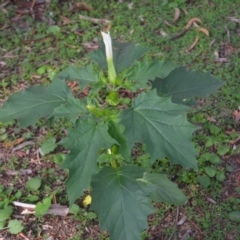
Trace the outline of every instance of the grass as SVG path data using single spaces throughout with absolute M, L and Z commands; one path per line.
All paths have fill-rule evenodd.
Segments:
M 178 221 L 184 214 L 188 219 L 181 225 L 176 224 L 176 207 L 161 204 L 157 206 L 157 213 L 151 217 L 149 232 L 144 233 L 146 239 L 170 239 L 177 239 L 184 235 L 190 228 L 189 239 L 240 239 L 240 228 L 238 223 L 230 221 L 227 214 L 240 208 L 239 192 L 237 188 L 239 181 L 237 170 L 239 166 L 238 157 L 240 149 L 237 143 L 235 150 L 229 142 L 238 138 L 239 125 L 232 120 L 232 112 L 237 109 L 240 98 L 238 90 L 240 88 L 239 73 L 240 58 L 239 23 L 232 21 L 227 17 L 240 17 L 240 4 L 218 0 L 214 0 L 215 8 L 210 7 L 207 1 L 192 1 L 191 5 L 183 1 L 166 1 L 164 6 L 158 1 L 142 1 L 122 2 L 105 0 L 100 2 L 90 0 L 86 2 L 92 6 L 93 12 L 81 11 L 80 14 L 91 17 L 108 19 L 112 21 L 111 33 L 114 38 L 121 41 L 132 41 L 151 48 L 146 58 L 152 58 L 153 55 L 162 60 L 181 64 L 192 70 L 208 72 L 224 80 L 225 84 L 223 88 L 205 101 L 198 100 L 204 106 L 193 108 L 188 119 L 202 128 L 194 136 L 194 143 L 198 152 L 199 172 L 183 169 L 177 166 L 170 166 L 166 158 L 155 163 L 156 171 L 166 172 L 169 176 L 179 184 L 189 198 L 188 204 L 178 209 L 179 214 Z M 1 60 L 4 64 L 0 77 L 0 99 L 5 99 L 11 94 L 36 83 L 46 84 L 50 82 L 52 75 L 70 64 L 85 65 L 88 61 L 84 55 L 89 51 L 82 43 L 94 43 L 96 38 L 100 39 L 101 26 L 97 25 L 85 20 L 79 20 L 78 11 L 71 11 L 68 2 L 51 1 L 44 15 L 48 21 L 36 21 L 29 15 L 17 22 L 10 21 L 15 15 L 16 4 L 9 4 L 5 7 L 7 12 L 0 14 L 0 23 L 4 23 L 7 27 L 0 31 L 0 50 Z M 63 184 L 67 174 L 54 163 L 60 163 L 64 157 L 59 148 L 37 161 L 36 154 L 42 143 L 53 136 L 58 142 L 64 134 L 64 130 L 69 127 L 69 123 L 60 121 L 53 129 L 51 122 L 40 121 L 36 128 L 30 128 L 20 131 L 14 128 L 12 123 L 0 125 L 0 142 L 4 155 L 0 167 L 0 173 L 3 177 L 7 170 L 33 169 L 33 175 L 42 178 L 42 184 L 38 191 L 32 192 L 25 188 L 29 177 L 25 175 L 8 176 L 0 181 L 1 191 L 0 199 L 6 204 L 16 200 L 24 202 L 31 201 L 35 203 L 42 200 L 54 191 L 58 203 L 67 204 L 66 193 Z M 80 208 L 74 212 L 73 216 L 67 219 L 67 224 L 76 222 L 74 229 L 65 239 L 99 239 L 108 239 L 106 232 L 100 233 L 96 220 L 86 209 Z M 23 233 L 32 239 L 47 239 L 52 232 L 42 230 L 42 225 L 47 222 L 55 222 L 57 217 L 44 217 L 36 218 L 34 225 L 27 217 L 24 221 Z M 193 27 L 183 36 L 173 41 L 168 38 L 183 30 L 189 20 L 194 17 L 199 17 L 202 22 L 201 26 L 209 30 L 210 38 Z M 17 140 L 23 137 L 27 141 L 34 141 L 33 147 L 27 146 L 20 150 L 22 156 L 11 153 L 11 149 L 18 145 Z M 210 177 L 209 186 L 202 187 L 199 183 L 199 176 L 207 175 L 209 167 L 216 172 Z M 181 12 L 179 20 L 170 26 L 166 25 L 165 21 L 171 22 L 174 14 L 174 7 L 181 7 Z M 230 61 L 225 63 L 216 62 L 215 51 L 220 53 Z M 186 51 L 198 34 L 199 42 L 191 52 Z M 13 239 L 18 239 L 4 230 L 0 235 Z M 67 18 L 72 22 L 63 26 L 60 15 Z M 49 22 L 60 27 L 54 29 L 50 27 Z M 147 155 L 140 160 L 147 163 Z M 227 29 L 230 33 L 230 43 L 227 33 Z M 215 204 L 208 200 L 213 199 Z

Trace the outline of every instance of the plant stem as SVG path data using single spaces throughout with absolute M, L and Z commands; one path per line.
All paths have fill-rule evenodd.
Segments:
M 118 163 L 116 159 L 114 157 L 111 161 L 111 167 L 113 168 L 117 168 L 118 167 Z

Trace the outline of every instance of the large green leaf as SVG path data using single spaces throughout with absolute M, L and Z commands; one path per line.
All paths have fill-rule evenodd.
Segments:
M 69 196 L 70 205 L 72 205 L 76 199 L 82 195 L 84 191 L 90 188 L 90 184 L 92 175 L 98 173 L 98 168 L 96 163 L 99 151 L 103 148 L 110 148 L 114 144 L 118 143 L 108 135 L 108 125 L 102 122 L 98 123 L 90 119 L 78 121 L 74 129 L 69 133 L 68 137 L 64 138 L 60 143 L 62 145 L 66 148 L 71 150 L 70 153 L 62 165 L 62 167 L 69 169 L 69 176 L 66 182 L 68 196 Z
M 185 167 L 193 168 L 197 168 L 195 157 L 195 150 L 191 138 L 192 133 L 197 129 L 194 125 L 190 124 L 187 120 L 186 112 L 189 108 L 183 105 L 178 105 L 171 102 L 170 98 L 162 98 L 156 95 L 156 89 L 149 92 L 140 94 L 132 103 L 131 108 L 125 109 L 122 113 L 122 123 L 125 127 L 125 136 L 128 141 L 128 148 L 130 152 L 135 142 L 141 142 L 146 145 L 148 153 L 150 154 L 152 163 L 157 159 L 165 157 L 168 157 L 173 164 L 180 164 Z
M 72 81 L 78 81 L 82 90 L 87 86 L 93 83 L 95 83 L 99 81 L 99 77 L 97 73 L 95 71 L 94 73 L 93 66 L 91 65 L 87 65 L 86 67 L 80 68 L 74 66 L 70 66 L 66 69 L 57 74 L 58 77 L 65 80 Z
M 109 124 L 109 132 L 110 136 L 116 140 L 118 142 L 119 146 L 119 152 L 122 156 L 124 159 L 124 160 L 128 161 L 130 157 L 130 153 L 129 155 L 127 147 L 127 142 L 124 136 L 123 135 L 124 129 L 121 128 L 125 128 L 123 126 L 119 124 L 112 121 L 110 121 Z
M 57 108 L 54 109 L 53 114 L 56 118 L 66 118 L 75 123 L 76 120 L 80 114 L 87 113 L 88 111 L 86 108 L 86 101 L 77 99 L 71 96 L 69 96 L 67 102 L 63 104 Z
M 180 65 L 168 62 L 162 62 L 156 59 L 156 60 L 149 62 L 139 62 L 133 67 L 131 75 L 128 77 L 132 80 L 139 84 L 144 84 L 149 80 L 153 80 L 157 77 L 163 78 L 167 77 L 170 73 L 172 71 Z
M 14 119 L 18 119 L 20 127 L 26 127 L 34 124 L 42 117 L 50 117 L 55 108 L 67 102 L 68 97 L 72 95 L 70 91 L 65 82 L 60 79 L 54 78 L 51 84 L 47 86 L 34 86 L 27 89 L 18 93 L 11 95 L 8 100 L 3 106 L 0 110 L 0 121 L 3 122 L 9 121 Z
M 223 85 L 222 81 L 214 77 L 208 73 L 204 73 L 196 71 L 191 72 L 187 71 L 184 67 L 179 67 L 171 72 L 167 77 L 163 79 L 157 78 L 153 81 L 153 88 L 156 88 L 158 95 L 163 96 L 172 96 L 172 101 L 176 103 L 188 104 L 195 97 L 206 97 L 210 94 L 216 92 L 217 89 Z
M 93 178 L 92 187 L 93 188 L 92 195 L 93 200 L 90 209 L 96 212 L 99 218 L 101 229 L 109 231 L 111 239 L 118 240 L 141 240 L 141 232 L 148 228 L 147 216 L 153 212 L 153 208 L 148 198 L 145 196 L 140 183 L 136 179 L 143 176 L 144 169 L 136 166 L 125 166 L 118 169 L 114 169 L 109 167 L 105 167 Z
M 149 173 L 144 173 L 143 178 L 138 180 L 144 184 L 145 189 L 149 194 L 149 196 L 153 201 L 158 202 L 163 202 L 178 205 L 182 205 L 186 202 L 187 198 L 186 197 L 176 184 L 170 181 L 165 174 Z
M 143 56 L 148 50 L 148 48 L 137 46 L 133 43 L 131 42 L 122 43 L 118 43 L 113 41 L 113 56 L 115 68 L 117 73 L 118 73 L 129 67 L 134 64 L 136 60 Z M 105 52 L 105 45 L 101 44 L 99 49 L 95 51 L 88 54 L 88 58 L 98 63 L 101 68 L 106 69 L 107 69 L 106 55 Z

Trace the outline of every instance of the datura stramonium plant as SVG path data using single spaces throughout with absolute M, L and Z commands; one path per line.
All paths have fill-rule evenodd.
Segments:
M 108 77 L 111 84 L 115 84 L 116 82 L 116 73 L 114 65 L 113 58 L 112 42 L 111 37 L 109 32 L 106 33 L 102 31 L 101 33 L 103 38 L 103 43 L 104 41 L 106 55 L 108 68 Z

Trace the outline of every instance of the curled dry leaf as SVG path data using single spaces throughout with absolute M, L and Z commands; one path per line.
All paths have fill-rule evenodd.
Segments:
M 183 215 L 183 217 L 178 221 L 177 225 L 181 225 L 187 220 L 187 216 Z
M 208 201 L 214 204 L 216 204 L 216 201 L 211 198 L 207 198 Z
M 189 29 L 194 22 L 197 22 L 202 23 L 202 21 L 198 18 L 191 18 L 188 22 L 186 26 L 184 27 L 187 29 Z
M 195 22 L 193 22 L 193 25 L 196 27 L 201 27 Z
M 209 36 L 209 32 L 208 29 L 204 28 L 202 28 L 195 22 L 193 22 L 193 25 L 198 28 L 200 29 L 198 30 L 202 32 L 206 35 Z
M 93 10 L 92 6 L 87 4 L 88 3 L 80 2 L 76 2 L 74 5 L 73 11 L 74 10 L 75 11 L 79 10 L 78 11 L 84 10 L 89 12 L 93 11 Z
M 101 24 L 105 26 L 110 25 L 111 21 L 106 19 L 101 19 L 93 18 L 86 16 L 82 16 L 84 15 L 79 14 L 79 19 L 82 20 L 86 20 L 92 22 L 96 24 Z
M 64 16 L 59 15 L 62 20 L 62 25 L 66 25 L 74 22 L 75 21 L 72 21 L 68 18 Z
M 240 19 L 235 17 L 226 17 L 231 20 L 229 21 L 237 22 L 235 23 L 240 23 Z
M 235 146 L 236 148 L 236 143 L 238 143 L 240 139 L 240 135 L 239 137 L 236 137 L 238 138 L 234 140 L 230 140 L 230 144 L 232 144 L 234 149 Z
M 164 22 L 168 27 L 169 25 L 169 27 L 173 25 L 171 24 L 166 20 L 164 20 Z
M 213 8 L 215 7 L 215 4 L 210 0 L 208 0 L 208 4 Z
M 202 32 L 209 37 L 209 31 L 205 28 L 199 28 L 199 31 Z
M 232 114 L 234 121 L 238 123 L 240 120 L 240 111 L 236 110 L 232 113 Z
M 209 43 L 209 47 L 210 47 L 214 44 L 216 40 L 214 39 Z
M 199 38 L 197 35 L 194 41 L 191 46 L 187 49 L 187 51 L 191 51 L 197 44 L 199 40 Z
M 173 17 L 172 23 L 173 23 L 177 22 L 180 16 L 180 12 L 181 13 L 179 8 L 175 8 L 174 19 Z

